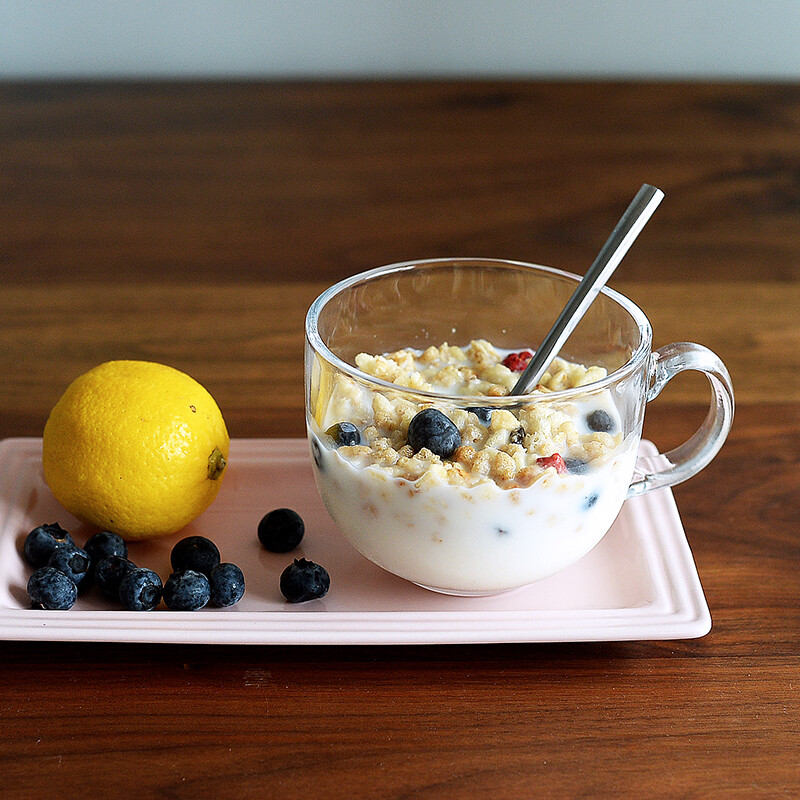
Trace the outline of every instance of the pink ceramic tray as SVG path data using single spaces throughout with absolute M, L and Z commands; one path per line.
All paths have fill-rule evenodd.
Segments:
M 25 587 L 31 570 L 21 555 L 24 538 L 36 525 L 57 521 L 81 544 L 90 534 L 57 504 L 42 478 L 40 439 L 10 439 L 0 442 L 0 639 L 26 640 L 265 644 L 374 644 L 596 641 L 693 638 L 707 634 L 712 622 L 672 494 L 664 489 L 627 502 L 611 531 L 594 550 L 575 565 L 531 587 L 488 598 L 456 598 L 429 592 L 384 572 L 356 553 L 338 532 L 319 499 L 312 476 L 307 443 L 302 439 L 233 440 L 227 476 L 217 500 L 201 517 L 173 538 L 130 544 L 130 558 L 167 578 L 171 546 L 182 536 L 201 533 L 218 543 L 223 560 L 237 563 L 246 574 L 246 596 L 233 608 L 182 612 L 162 610 L 147 613 L 121 611 L 94 592 L 84 595 L 70 611 L 31 610 Z M 279 574 L 293 558 L 303 556 L 324 565 L 331 574 L 331 590 L 325 598 L 294 606 L 284 601 L 278 589 Z M 286 506 L 295 508 L 306 521 L 306 536 L 295 553 L 280 555 L 264 551 L 256 536 L 258 522 L 269 509 Z M 643 443 L 643 454 L 657 454 L 651 443 Z

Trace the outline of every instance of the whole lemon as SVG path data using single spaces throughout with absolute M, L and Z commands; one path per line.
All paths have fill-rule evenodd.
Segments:
M 69 512 L 87 524 L 117 533 L 127 539 L 142 539 L 174 533 L 196 518 L 214 499 L 219 491 L 229 452 L 229 436 L 220 410 L 210 393 L 194 379 L 173 367 L 146 361 L 120 360 L 105 362 L 75 379 L 52 409 L 43 432 L 43 458 L 44 478 L 56 498 Z

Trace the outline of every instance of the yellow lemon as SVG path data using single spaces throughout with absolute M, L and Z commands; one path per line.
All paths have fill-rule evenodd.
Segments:
M 45 480 L 56 498 L 70 513 L 89 525 L 117 533 L 127 539 L 142 539 L 174 533 L 196 518 L 214 499 L 219 491 L 229 452 L 229 436 L 220 410 L 210 393 L 190 376 L 166 365 L 144 361 L 119 360 L 103 363 L 75 379 L 52 409 L 43 432 L 43 463 Z

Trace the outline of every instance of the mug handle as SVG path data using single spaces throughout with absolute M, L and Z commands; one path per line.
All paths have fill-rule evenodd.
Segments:
M 696 370 L 705 374 L 711 386 L 712 400 L 707 416 L 698 430 L 686 442 L 662 455 L 655 460 L 664 467 L 649 472 L 647 462 L 653 460 L 640 458 L 637 462 L 636 472 L 639 476 L 628 488 L 627 498 L 638 496 L 654 489 L 675 485 L 692 477 L 708 465 L 722 446 L 732 425 L 734 410 L 733 389 L 729 373 L 721 359 L 713 352 L 704 346 L 687 342 L 677 342 L 660 348 L 652 353 L 649 368 L 650 385 L 646 401 L 654 400 L 670 380 L 683 370 Z

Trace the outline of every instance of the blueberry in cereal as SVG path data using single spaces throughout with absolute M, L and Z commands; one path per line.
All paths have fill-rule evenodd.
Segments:
M 361 441 L 361 436 L 357 427 L 349 422 L 338 422 L 326 430 L 326 434 L 332 438 L 338 447 L 359 445 Z
M 516 444 L 521 445 L 524 443 L 525 431 L 523 426 L 520 427 L 510 432 L 509 437 L 509 444 Z
M 414 452 L 418 452 L 424 448 L 426 448 L 436 455 L 443 459 L 449 458 L 461 444 L 461 436 L 459 430 L 447 416 L 437 409 L 433 408 L 426 408 L 415 415 L 408 426 L 408 443 Z
M 574 457 L 566 457 L 564 460 L 565 465 L 569 473 L 578 475 L 583 474 L 588 471 L 588 463 L 582 459 Z
M 614 422 L 611 416 L 605 410 L 599 409 L 588 414 L 586 418 L 587 427 L 592 431 L 608 433 L 614 429 Z
M 593 507 L 598 502 L 599 496 L 597 492 L 594 492 L 588 496 L 585 501 L 583 506 L 586 511 Z

